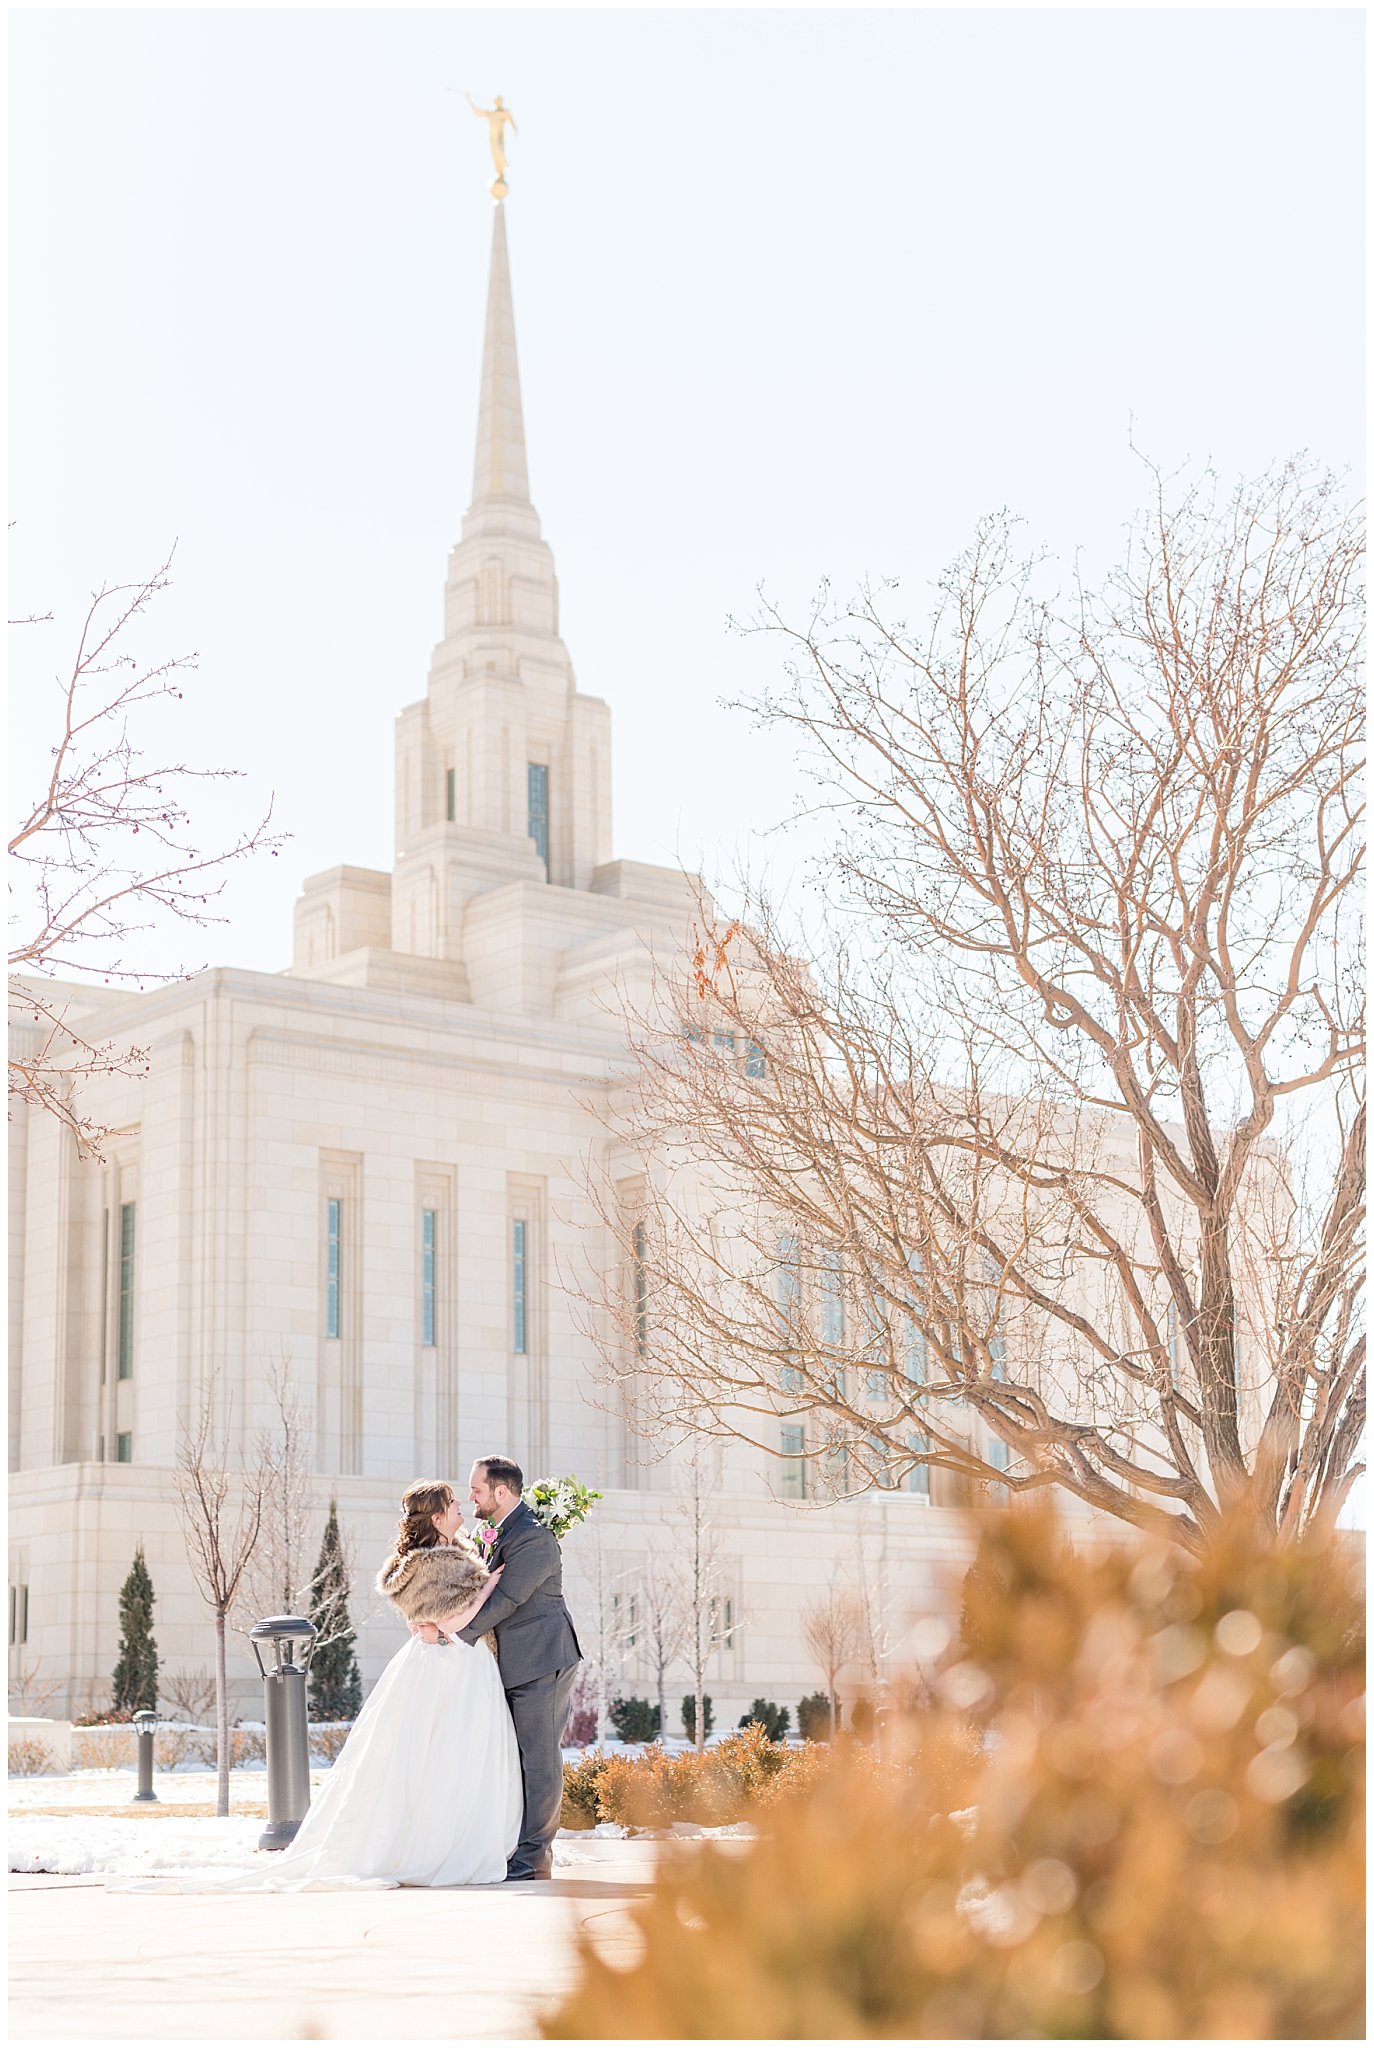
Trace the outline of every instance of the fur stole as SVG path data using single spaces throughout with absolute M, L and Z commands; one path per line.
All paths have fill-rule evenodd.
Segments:
M 480 1590 L 488 1574 L 473 1545 L 464 1538 L 458 1542 L 391 1554 L 377 1577 L 376 1586 L 407 1622 L 437 1622 L 467 1606 Z

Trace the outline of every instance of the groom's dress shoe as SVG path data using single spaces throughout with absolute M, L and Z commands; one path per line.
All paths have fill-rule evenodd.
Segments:
M 552 1872 L 548 1869 L 533 1869 L 525 1867 L 508 1869 L 504 1882 L 514 1882 L 544 1880 L 551 1880 Z

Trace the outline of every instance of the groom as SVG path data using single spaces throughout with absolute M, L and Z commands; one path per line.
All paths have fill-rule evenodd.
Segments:
M 475 1645 L 483 1634 L 494 1633 L 500 1675 L 517 1737 L 522 1770 L 524 1801 L 520 1839 L 507 1868 L 506 1882 L 551 1878 L 553 1839 L 559 1824 L 563 1785 L 561 1745 L 580 1649 L 562 1593 L 560 1544 L 523 1501 L 523 1474 L 518 1464 L 500 1455 L 479 1459 L 472 1467 L 469 1496 L 480 1517 L 497 1530 L 488 1550 L 489 1568 L 504 1567 L 500 1583 L 471 1623 L 459 1633 L 462 1641 Z M 429 1625 L 417 1631 L 432 1641 L 437 1633 Z

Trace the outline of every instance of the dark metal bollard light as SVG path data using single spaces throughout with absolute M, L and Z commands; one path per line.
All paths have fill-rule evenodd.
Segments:
M 306 1678 L 317 1630 L 309 1620 L 282 1615 L 261 1620 L 249 1634 L 264 1682 L 268 1825 L 259 1840 L 260 1849 L 283 1849 L 292 1841 L 310 1805 L 310 1791 Z M 303 1663 L 294 1662 L 294 1645 L 300 1641 L 308 1645 Z M 274 1662 L 265 1666 L 259 1644 L 270 1644 Z
M 155 1711 L 144 1709 L 135 1712 L 132 1718 L 138 1740 L 137 1763 L 138 1781 L 133 1803 L 146 1802 L 157 1802 L 157 1795 L 153 1789 L 154 1749 L 154 1735 L 160 1718 Z

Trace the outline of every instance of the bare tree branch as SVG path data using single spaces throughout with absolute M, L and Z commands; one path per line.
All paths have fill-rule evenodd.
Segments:
M 182 701 L 182 677 L 197 665 L 195 654 L 148 661 L 127 650 L 127 639 L 170 580 L 172 556 L 140 583 L 102 586 L 91 598 L 70 666 L 56 684 L 61 707 L 44 783 L 11 831 L 11 1006 L 28 1029 L 10 1063 L 9 1094 L 64 1121 L 85 1153 L 97 1156 L 109 1131 L 79 1109 L 82 1080 L 101 1074 L 141 1075 L 146 1069 L 146 1049 L 86 1035 L 71 997 L 44 994 L 42 980 L 70 973 L 138 987 L 199 972 L 203 962 L 157 971 L 147 964 L 148 936 L 167 920 L 200 928 L 225 921 L 211 907 L 223 891 L 231 865 L 263 850 L 275 856 L 285 836 L 271 830 L 271 805 L 262 819 L 222 846 L 205 846 L 191 831 L 187 786 L 236 779 L 240 770 L 192 768 L 183 762 L 149 765 L 130 728 L 134 717 L 161 703 Z M 10 623 L 40 624 L 52 621 L 47 614 Z
M 817 1499 L 901 1484 L 916 1465 L 1010 1495 L 1060 1485 L 1092 1508 L 1195 1548 L 1232 1501 L 1289 1533 L 1336 1512 L 1358 1471 L 1364 1412 L 1361 874 L 1361 525 L 1327 478 L 1294 463 L 1220 498 L 1208 476 L 1177 491 L 1158 476 L 1120 566 L 1097 591 L 1049 589 L 1045 565 L 1017 559 L 1011 521 L 991 519 L 944 580 L 931 628 L 917 636 L 873 596 L 791 632 L 790 683 L 762 711 L 798 737 L 838 823 L 820 874 L 825 911 L 804 931 L 747 887 L 743 915 L 725 920 L 703 894 L 691 971 L 661 968 L 651 997 L 630 1010 L 637 1077 L 611 1107 L 609 1166 L 592 1193 L 620 1264 L 580 1280 L 608 1375 L 629 1387 L 650 1428 L 679 1424 L 755 1444 Z

